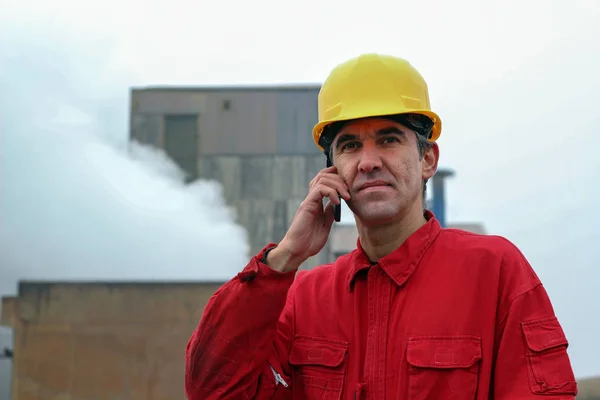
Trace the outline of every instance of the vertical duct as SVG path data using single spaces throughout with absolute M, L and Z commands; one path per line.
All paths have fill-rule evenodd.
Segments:
M 445 182 L 446 178 L 453 176 L 454 172 L 450 170 L 446 169 L 439 169 L 436 173 L 432 178 L 431 181 L 433 188 L 433 198 L 431 204 L 431 210 L 439 221 L 442 227 L 446 227 L 446 213 L 445 186 Z

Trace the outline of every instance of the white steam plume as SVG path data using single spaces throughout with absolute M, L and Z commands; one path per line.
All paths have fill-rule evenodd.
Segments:
M 183 184 L 181 172 L 162 153 L 133 144 L 129 152 L 126 142 L 127 88 L 123 75 L 110 70 L 108 57 L 101 50 L 105 43 L 80 40 L 78 44 L 53 30 L 32 35 L 31 30 L 10 30 L 5 26 L 0 34 L 0 177 L 0 296 L 15 294 L 18 280 L 202 280 L 220 281 L 229 279 L 247 263 L 248 251 L 245 231 L 235 223 L 231 211 L 224 204 L 217 183 L 202 181 L 188 187 Z

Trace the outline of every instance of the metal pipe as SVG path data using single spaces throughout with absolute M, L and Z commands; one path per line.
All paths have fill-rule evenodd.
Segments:
M 445 187 L 445 179 L 454 175 L 454 171 L 447 169 L 439 169 L 436 173 L 431 179 L 433 190 L 433 196 L 431 204 L 431 210 L 436 217 L 439 221 L 442 227 L 446 227 L 446 210 Z

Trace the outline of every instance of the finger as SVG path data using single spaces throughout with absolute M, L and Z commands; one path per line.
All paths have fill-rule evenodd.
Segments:
M 323 185 L 318 187 L 322 195 L 321 199 L 322 198 L 328 197 L 330 201 L 334 203 L 336 205 L 340 205 L 341 203 L 341 198 L 340 200 L 338 191 L 333 188 L 329 186 Z
M 312 185 L 315 186 L 322 182 L 326 181 L 329 182 L 338 182 L 343 185 L 345 186 L 345 182 L 341 176 L 335 173 L 321 173 L 316 176 L 315 176 L 311 182 Z
M 329 200 L 324 209 L 324 218 L 325 226 L 327 227 L 331 227 L 335 219 L 334 204 L 330 201 Z
M 334 188 L 326 185 L 320 184 L 311 189 L 307 198 L 308 201 L 321 203 L 322 207 L 322 199 L 327 197 L 335 204 L 341 204 L 338 193 Z
M 313 177 L 313 178 L 309 183 L 309 185 L 313 185 L 317 184 L 322 176 L 338 176 L 337 173 L 337 169 L 335 166 L 331 166 L 323 169 L 319 171 L 319 173 Z
M 337 175 L 332 175 L 328 176 L 322 176 L 320 179 L 318 184 L 322 184 L 330 187 L 334 189 L 346 200 L 350 200 L 350 194 L 348 189 L 345 183 L 342 178 Z

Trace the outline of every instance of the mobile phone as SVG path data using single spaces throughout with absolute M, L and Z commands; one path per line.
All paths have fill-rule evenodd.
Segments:
M 341 195 L 338 194 L 340 200 L 340 204 L 336 205 L 334 203 L 334 219 L 336 222 L 340 222 L 341 218 L 341 203 L 342 199 Z M 333 165 L 329 157 L 327 157 L 327 167 L 331 167 Z

